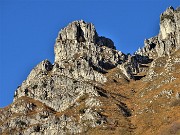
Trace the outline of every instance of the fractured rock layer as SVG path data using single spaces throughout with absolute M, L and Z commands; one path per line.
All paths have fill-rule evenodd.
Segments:
M 180 96 L 179 84 L 178 83 L 180 78 L 178 75 L 179 71 L 180 23 L 180 8 L 174 9 L 170 6 L 160 17 L 160 31 L 158 35 L 144 41 L 145 46 L 137 51 L 134 55 L 126 55 L 116 49 L 112 40 L 107 38 L 98 36 L 95 27 L 92 23 L 87 23 L 81 20 L 73 22 L 59 32 L 54 46 L 55 60 L 53 64 L 47 60 L 40 62 L 30 73 L 25 81 L 16 90 L 13 103 L 7 107 L 0 110 L 0 134 L 30 134 L 45 135 L 53 134 L 57 135 L 62 134 L 77 134 L 81 133 L 94 134 L 157 134 L 164 133 L 165 126 L 159 129 L 156 128 L 164 123 L 158 115 L 157 119 L 163 123 L 150 123 L 151 118 L 156 119 L 153 114 L 161 112 L 161 108 L 164 114 L 169 113 L 172 109 L 174 113 L 179 107 L 178 101 Z M 178 124 L 179 114 L 174 114 L 169 120 L 169 122 Z M 178 127 L 175 129 L 166 123 L 168 127 L 167 133 L 173 128 L 175 133 L 179 133 Z M 171 109 L 165 111 L 164 104 Z M 146 116 L 150 114 L 150 119 Z M 178 120 L 175 122 L 175 116 Z M 161 107 L 157 108 L 158 104 Z M 172 89 L 169 89 L 170 85 Z

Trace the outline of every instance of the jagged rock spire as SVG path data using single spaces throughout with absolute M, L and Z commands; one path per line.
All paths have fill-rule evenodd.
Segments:
M 156 36 L 145 40 L 145 46 L 136 54 L 145 55 L 154 59 L 154 58 L 161 57 L 166 55 L 170 55 L 174 50 L 178 50 L 180 47 L 180 32 L 179 34 L 180 28 L 180 10 L 179 8 L 175 9 L 171 6 L 170 7 L 166 9 L 167 10 L 163 12 L 160 17 L 160 30 L 158 35 Z
M 100 82 L 104 82 L 106 79 L 99 73 L 105 73 L 106 71 L 107 70 L 117 66 L 120 63 L 125 60 L 125 55 L 119 51 L 115 50 L 115 48 L 114 44 L 112 40 L 104 37 L 99 37 L 96 31 L 95 27 L 92 23 L 88 23 L 82 20 L 78 21 L 75 21 L 71 23 L 60 31 L 56 40 L 55 47 L 54 46 L 55 58 L 55 64 L 62 68 L 66 68 L 64 69 L 67 70 L 66 75 L 77 78 L 79 78 L 79 76 L 84 76 L 82 77 L 91 80 L 95 80 Z M 72 71 L 71 73 L 68 71 Z
M 64 41 L 67 40 L 73 40 L 79 42 L 91 42 L 96 43 L 98 36 L 95 28 L 93 24 L 91 23 L 86 23 L 85 21 L 81 20 L 79 21 L 74 21 L 60 31 L 58 36 L 57 41 L 60 40 Z
M 108 38 L 101 36 L 99 37 L 96 31 L 95 26 L 91 23 L 86 22 L 82 20 L 78 20 L 80 21 L 74 21 L 70 23 L 69 24 L 68 26 L 62 29 L 61 30 L 59 33 L 58 38 L 57 36 L 56 42 L 63 42 L 68 40 L 69 41 L 77 43 L 77 42 L 81 43 L 80 42 L 92 43 L 96 44 L 100 46 L 106 46 L 113 49 L 116 49 L 112 40 Z
M 149 134 L 152 128 L 153 134 L 160 134 L 153 128 L 158 126 L 149 126 L 149 122 L 154 117 L 148 118 L 145 116 L 155 114 L 155 118 L 162 113 L 159 109 L 165 108 L 165 114 L 169 114 L 168 110 L 175 110 L 175 102 L 169 102 L 174 100 L 172 96 L 175 91 L 177 100 L 179 100 L 179 83 L 178 79 L 180 58 L 179 51 L 171 56 L 171 52 L 179 47 L 180 10 L 169 7 L 161 16 L 160 28 L 160 33 L 155 37 L 145 40 L 145 44 L 144 48 L 138 50 L 134 56 L 126 55 L 115 49 L 114 43 L 110 39 L 103 37 L 99 37 L 93 24 L 82 21 L 75 21 L 70 24 L 59 32 L 54 48 L 55 54 L 55 61 L 53 65 L 47 60 L 40 62 L 31 72 L 25 81 L 17 89 L 14 96 L 14 102 L 9 106 L 0 110 L 0 134 L 21 134 L 25 135 L 34 134 L 42 135 L 59 134 L 86 134 L 88 130 L 93 134 L 91 129 L 98 126 L 99 134 L 109 133 L 126 134 L 136 134 L 133 129 L 141 129 L 137 133 Z M 136 123 L 139 127 L 134 128 L 134 122 L 132 126 L 131 120 L 128 117 L 133 115 L 135 119 L 138 118 Z M 167 96 L 167 99 L 163 98 L 163 105 L 159 100 L 159 98 Z M 159 117 L 158 121 L 163 119 L 159 124 L 164 123 L 164 118 Z M 131 81 L 131 78 L 138 80 L 143 77 L 142 81 Z M 177 113 L 173 113 L 172 119 L 176 119 Z M 164 89 L 158 94 L 160 87 Z M 142 123 L 146 126 L 148 128 L 142 128 Z M 169 100 L 165 107 L 164 101 Z M 160 57 L 168 54 L 169 56 L 162 58 Z M 131 106 L 129 100 L 133 101 Z M 158 103 L 161 107 L 156 107 Z M 172 109 L 171 103 L 174 104 Z M 133 107 L 132 109 L 127 106 Z

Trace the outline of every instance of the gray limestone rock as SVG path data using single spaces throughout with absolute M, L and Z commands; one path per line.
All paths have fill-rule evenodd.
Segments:
M 165 12 L 161 14 L 160 19 L 160 30 L 158 35 L 149 39 L 146 39 L 144 42 L 145 46 L 137 51 L 136 54 L 143 56 L 147 56 L 150 58 L 154 59 L 158 57 L 162 57 L 163 56 L 172 54 L 174 51 L 179 49 L 180 45 L 180 24 L 180 11 L 178 7 L 176 10 L 172 7 L 170 6 Z
M 107 97 L 107 95 L 103 97 L 101 93 L 102 89 L 98 87 L 103 85 L 108 80 L 106 75 L 112 68 L 119 68 L 118 70 L 125 75 L 125 79 L 135 79 L 135 75 L 139 73 L 146 72 L 147 74 L 146 81 L 149 81 L 158 76 L 154 70 L 154 66 L 163 66 L 170 74 L 172 70 L 171 61 L 178 63 L 180 58 L 168 59 L 165 64 L 161 61 L 156 59 L 171 54 L 180 47 L 180 12 L 179 8 L 175 10 L 170 6 L 160 17 L 160 31 L 158 35 L 144 41 L 145 46 L 137 51 L 134 55 L 126 55 L 116 49 L 112 40 L 98 35 L 96 31 L 95 26 L 91 23 L 87 23 L 82 20 L 73 22 L 59 32 L 54 46 L 55 60 L 53 64 L 47 60 L 40 62 L 30 73 L 25 81 L 19 86 L 15 92 L 13 104 L 4 109 L 0 109 L 0 134 L 22 134 L 47 135 L 52 134 L 57 135 L 62 134 L 78 134 L 86 131 L 90 128 L 100 126 L 107 122 L 106 117 L 100 114 L 101 106 L 106 103 L 99 99 Z M 169 80 L 173 81 L 174 77 Z
M 106 122 L 105 118 L 98 113 L 94 108 L 98 108 L 103 104 L 99 99 L 99 88 L 95 87 L 108 81 L 105 75 L 110 69 L 117 67 L 127 60 L 126 55 L 121 52 L 116 50 L 113 41 L 104 37 L 99 37 L 93 24 L 82 21 L 75 21 L 70 24 L 59 32 L 54 48 L 55 56 L 54 64 L 52 64 L 47 60 L 40 62 L 30 73 L 25 81 L 17 89 L 14 96 L 14 102 L 8 112 L 4 112 L 5 116 L 0 117 L 1 120 L 4 120 L 8 117 L 18 116 L 6 121 L 2 124 L 1 131 L 9 133 L 15 128 L 18 129 L 13 133 L 30 134 L 39 134 L 37 135 L 46 134 L 76 134 L 88 130 L 88 127 L 96 127 Z M 57 115 L 72 109 L 70 108 L 82 108 L 75 113 L 79 113 L 78 120 L 72 116 L 60 115 Z M 9 125 L 10 129 L 6 131 L 6 126 Z M 129 76 L 130 72 L 128 71 L 125 75 Z M 31 115 L 31 111 L 36 113 Z M 22 101 L 24 104 L 19 105 Z M 24 101 L 28 100 L 28 104 Z M 81 105 L 83 101 L 85 105 Z M 42 108 L 48 108 L 45 110 Z M 127 70 L 129 69 L 123 68 Z
M 54 69 L 55 72 L 60 69 L 55 68 L 58 67 L 64 71 L 59 71 L 63 74 L 72 78 L 74 78 L 78 79 L 82 78 L 86 80 L 96 81 L 102 83 L 106 81 L 106 77 L 102 75 L 108 71 L 105 71 L 113 68 L 125 61 L 125 55 L 119 51 L 115 50 L 115 47 L 113 41 L 107 38 L 103 37 L 99 37 L 97 33 L 93 24 L 89 23 L 85 23 L 85 22 L 81 20 L 82 21 L 75 21 L 70 24 L 59 32 L 58 38 L 57 38 L 54 49 L 55 55 L 55 62 L 56 66 Z M 79 40 L 80 37 L 82 37 L 83 41 L 81 43 Z M 78 30 L 79 31 L 83 34 L 79 34 Z M 67 34 L 70 33 L 74 35 Z

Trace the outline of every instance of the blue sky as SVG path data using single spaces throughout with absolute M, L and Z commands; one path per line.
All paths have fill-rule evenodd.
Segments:
M 143 46 L 144 39 L 157 35 L 159 31 L 159 16 L 165 9 L 171 5 L 175 8 L 180 5 L 179 0 L 0 0 L 0 107 L 6 106 L 12 102 L 14 93 L 18 85 L 21 85 L 22 81 L 25 80 L 32 68 L 45 59 L 49 59 L 52 63 L 54 60 L 54 55 L 53 48 L 58 31 L 72 21 L 82 19 L 87 22 L 91 22 L 94 24 L 99 35 L 111 38 L 114 42 L 118 50 L 120 50 L 125 53 L 134 53 L 138 48 Z

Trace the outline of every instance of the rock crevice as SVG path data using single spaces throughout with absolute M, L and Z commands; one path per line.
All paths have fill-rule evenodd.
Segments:
M 73 22 L 59 32 L 54 46 L 55 60 L 53 64 L 47 60 L 40 62 L 30 73 L 25 81 L 16 90 L 13 103 L 8 107 L 0 110 L 0 134 L 36 134 L 40 135 L 59 134 L 77 134 L 85 132 L 94 128 L 101 127 L 98 132 L 105 133 L 101 129 L 109 130 L 124 134 L 131 134 L 135 131 L 134 126 L 129 119 L 143 112 L 146 108 L 140 111 L 133 108 L 127 100 L 131 99 L 130 95 L 136 95 L 138 101 L 150 91 L 167 84 L 166 82 L 172 83 L 176 79 L 171 76 L 174 69 L 178 72 L 175 66 L 172 68 L 172 63 L 179 64 L 179 58 L 177 53 L 180 47 L 180 9 L 178 8 L 169 7 L 160 17 L 160 31 L 158 35 L 144 41 L 144 47 L 140 49 L 132 55 L 127 55 L 117 50 L 112 40 L 103 36 L 99 36 L 93 24 L 82 20 Z M 128 86 L 135 81 L 144 83 L 156 81 L 159 76 L 162 83 L 158 86 L 154 84 L 144 89 L 139 90 L 137 95 L 134 89 L 128 90 L 133 87 Z M 157 96 L 167 94 L 168 99 L 173 94 L 173 90 L 165 90 Z M 157 68 L 165 70 L 164 72 L 158 74 Z M 163 80 L 163 76 L 167 78 L 167 80 Z M 118 93 L 123 91 L 123 95 Z M 135 106 L 137 104 L 131 103 Z M 168 76 L 165 76 L 167 72 Z

